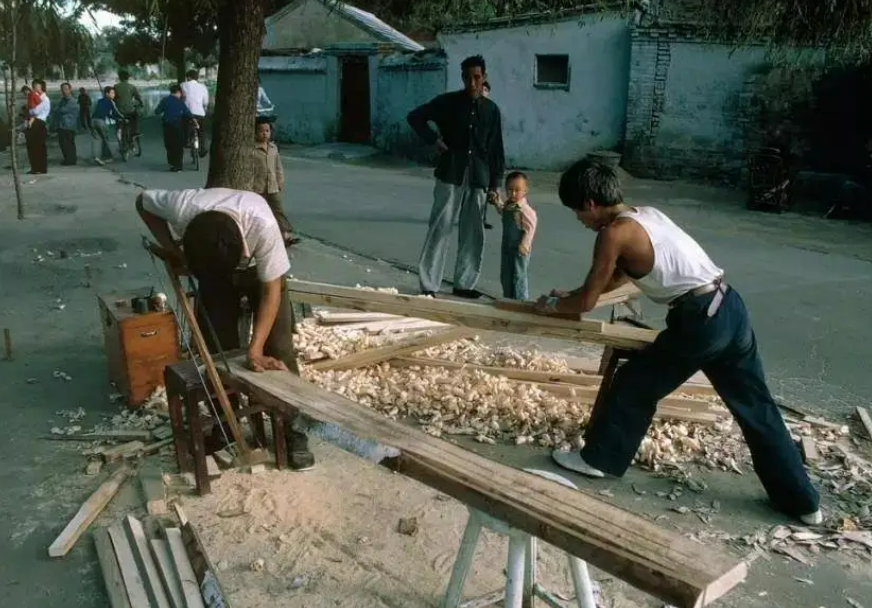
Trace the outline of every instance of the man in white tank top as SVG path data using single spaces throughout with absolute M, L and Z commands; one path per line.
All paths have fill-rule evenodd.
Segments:
M 750 449 L 755 469 L 774 506 L 810 525 L 822 523 L 818 494 L 810 482 L 800 457 L 767 386 L 749 317 L 739 294 L 723 281 L 724 274 L 697 242 L 661 212 L 651 207 L 632 207 L 624 203 L 616 170 L 586 159 L 573 165 L 562 177 L 559 190 L 561 200 L 587 228 L 598 232 L 592 265 L 583 286 L 571 292 L 554 291 L 536 302 L 540 314 L 592 311 L 600 296 L 630 281 L 655 302 L 669 305 L 666 328 L 648 348 L 635 354 L 616 372 L 611 388 L 589 424 L 581 452 L 553 452 L 553 459 L 561 466 L 592 477 L 622 476 L 630 465 L 652 421 L 657 403 L 702 369 L 736 420 Z

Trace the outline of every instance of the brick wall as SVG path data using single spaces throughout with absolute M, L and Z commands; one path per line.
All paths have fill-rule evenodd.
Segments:
M 672 24 L 653 27 L 636 27 L 631 33 L 631 60 L 628 99 L 626 141 L 623 162 L 626 169 L 635 175 L 663 179 L 689 178 L 735 182 L 744 166 L 746 151 L 767 137 L 759 131 L 759 105 L 754 98 L 760 91 L 759 82 L 762 74 L 771 74 L 774 59 L 764 46 L 735 47 L 704 39 L 691 25 Z M 794 51 L 794 56 L 782 58 L 800 64 L 819 61 L 823 53 L 814 49 Z

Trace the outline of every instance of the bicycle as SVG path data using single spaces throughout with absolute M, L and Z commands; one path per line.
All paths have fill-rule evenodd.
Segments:
M 119 149 L 122 160 L 127 162 L 131 152 L 137 157 L 142 156 L 141 135 L 138 134 L 134 136 L 130 131 L 129 124 L 130 121 L 126 119 L 119 119 L 117 129 L 117 135 L 119 143 Z
M 198 121 L 194 119 L 190 119 L 188 126 L 188 142 L 187 146 L 190 150 L 191 154 L 192 163 L 198 172 L 200 168 L 200 126 Z

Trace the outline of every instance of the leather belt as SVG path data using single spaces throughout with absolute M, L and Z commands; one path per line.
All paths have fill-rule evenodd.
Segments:
M 722 303 L 725 295 L 729 287 L 723 279 L 723 276 L 709 283 L 695 288 L 675 298 L 667 304 L 671 308 L 676 307 L 694 298 L 709 294 L 716 291 L 718 292 L 712 300 L 707 311 L 707 316 L 712 317 L 716 314 Z

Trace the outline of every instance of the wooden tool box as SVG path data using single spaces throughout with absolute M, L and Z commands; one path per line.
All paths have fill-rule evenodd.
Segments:
M 105 351 L 107 356 L 109 379 L 126 398 L 131 407 L 139 406 L 159 387 L 164 386 L 164 368 L 179 361 L 178 327 L 172 310 L 136 314 L 131 307 L 131 299 L 136 294 L 105 294 L 98 296 L 101 321 L 103 327 Z

